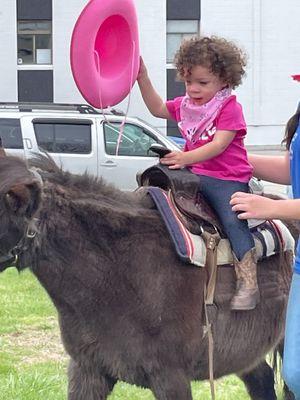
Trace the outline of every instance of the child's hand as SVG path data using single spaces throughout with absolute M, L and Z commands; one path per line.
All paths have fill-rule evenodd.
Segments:
M 169 166 L 169 169 L 179 169 L 185 167 L 186 163 L 185 159 L 185 155 L 186 153 L 182 151 L 172 151 L 164 156 L 164 157 L 160 159 L 160 163 Z
M 147 69 L 144 62 L 142 57 L 140 57 L 140 62 L 138 76 L 137 74 L 137 79 L 138 81 L 143 79 L 143 78 L 147 77 L 148 74 Z

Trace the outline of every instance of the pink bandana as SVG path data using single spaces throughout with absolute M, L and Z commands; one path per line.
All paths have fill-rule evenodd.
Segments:
M 181 121 L 177 124 L 183 136 L 189 141 L 193 143 L 197 142 L 197 141 L 202 133 L 210 128 L 212 123 L 216 118 L 224 103 L 231 95 L 231 89 L 225 88 L 216 93 L 216 95 L 208 102 L 200 106 L 193 103 L 191 98 L 186 94 L 181 103 L 180 110 Z

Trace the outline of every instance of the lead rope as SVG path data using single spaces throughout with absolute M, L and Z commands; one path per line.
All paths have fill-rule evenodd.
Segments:
M 209 278 L 207 286 L 204 286 L 204 308 L 206 329 L 206 333 L 208 337 L 208 351 L 209 373 L 209 377 L 211 396 L 212 400 L 216 399 L 215 395 L 214 376 L 214 362 L 213 358 L 214 352 L 214 344 L 212 330 L 212 323 L 210 320 L 209 315 L 208 308 L 213 306 L 214 302 L 214 296 L 216 284 L 217 272 L 217 250 L 219 242 L 221 238 L 217 230 L 212 234 L 204 230 L 201 235 L 206 245 L 207 252 L 205 265 L 208 271 Z
M 131 63 L 130 84 L 130 89 L 128 99 L 127 106 L 124 118 L 120 126 L 117 141 L 116 147 L 116 151 L 115 155 L 118 155 L 119 151 L 120 143 L 121 143 L 124 130 L 124 128 L 127 118 L 129 110 L 131 97 L 132 87 L 133 81 L 134 59 L 135 47 L 135 43 L 136 42 L 132 41 L 132 52 Z M 101 85 L 99 83 L 98 88 L 98 92 L 100 104 L 101 109 L 103 117 L 105 121 L 112 129 L 116 131 L 115 127 L 111 125 L 107 119 L 103 110 L 103 106 L 101 89 Z M 94 49 L 94 53 L 96 61 L 96 68 L 99 75 L 100 77 L 100 58 L 98 52 Z
M 109 124 L 109 123 L 103 110 L 102 94 L 101 89 L 101 85 L 99 81 L 98 88 L 98 95 L 100 103 L 100 106 L 103 117 L 105 121 L 105 122 Z M 100 60 L 98 52 L 95 50 L 94 49 L 94 53 L 96 64 L 96 68 L 100 78 L 101 75 L 100 74 Z
M 131 65 L 130 84 L 130 89 L 128 98 L 127 107 L 125 114 L 124 119 L 121 124 L 117 142 L 116 151 L 116 155 L 118 155 L 119 149 L 120 144 L 122 140 L 123 130 L 124 132 L 124 126 L 126 122 L 127 117 L 129 110 L 132 89 L 133 79 L 134 59 L 135 47 L 135 43 L 136 42 L 132 41 L 132 50 Z
M 212 400 L 216 399 L 215 395 L 214 374 L 213 360 L 214 348 L 214 344 L 212 332 L 212 325 L 210 321 L 209 320 L 207 309 L 206 298 L 206 286 L 204 286 L 204 306 L 206 327 L 206 332 L 208 339 L 208 350 L 209 372 L 209 379 L 211 395 Z

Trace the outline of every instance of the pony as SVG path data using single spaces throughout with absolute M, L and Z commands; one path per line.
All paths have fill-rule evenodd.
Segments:
M 105 400 L 118 380 L 151 389 L 157 400 L 192 400 L 190 380 L 205 380 L 209 377 L 208 341 L 203 322 L 203 294 L 207 276 L 206 269 L 183 263 L 175 254 L 171 240 L 157 210 L 147 207 L 136 193 L 124 193 L 99 179 L 86 175 L 74 175 L 62 170 L 48 157 L 38 156 L 30 162 L 30 170 L 25 161 L 10 156 L 0 157 L 0 271 L 12 265 L 13 259 L 18 270 L 29 267 L 49 295 L 57 310 L 63 344 L 70 358 L 68 373 L 68 400 Z M 230 311 L 230 301 L 234 291 L 235 278 L 232 266 L 218 267 L 215 297 L 215 318 L 212 328 L 214 343 L 214 377 L 218 378 L 231 373 L 237 374 L 245 384 L 252 400 L 276 400 L 273 370 L 265 361 L 266 354 L 274 349 L 283 339 L 285 314 L 291 275 L 292 254 L 273 255 L 258 263 L 258 277 L 262 300 L 254 310 L 244 312 Z

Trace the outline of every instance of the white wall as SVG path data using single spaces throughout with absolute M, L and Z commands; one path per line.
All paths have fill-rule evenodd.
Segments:
M 234 40 L 244 47 L 249 56 L 247 76 L 243 84 L 237 91 L 239 99 L 243 106 L 248 126 L 247 144 L 279 144 L 283 136 L 285 123 L 295 110 L 300 97 L 300 85 L 291 79 L 290 75 L 300 73 L 300 26 L 299 22 L 300 8 L 300 0 L 288 0 L 284 2 L 277 0 L 202 0 L 201 32 L 205 34 L 217 34 Z
M 140 46 L 140 53 L 144 60 L 153 84 L 158 93 L 164 98 L 166 98 L 166 1 L 158 0 L 135 0 L 138 18 Z M 164 131 L 166 124 L 164 120 L 153 117 L 149 112 L 144 104 L 138 89 L 137 83 L 135 83 L 130 102 L 130 106 L 129 113 L 139 117 L 151 123 L 162 131 Z M 126 110 L 128 98 L 126 98 L 120 105 L 123 110 Z
M 16 24 L 16 1 L 8 0 L 1 0 L 0 7 L 0 102 L 9 101 L 16 101 L 17 97 L 17 73 L 16 69 L 17 63 L 17 38 L 16 33 L 17 29 Z
M 53 42 L 54 92 L 54 102 L 69 103 L 85 103 L 85 102 L 77 88 L 72 75 L 70 64 L 70 49 L 71 37 L 74 25 L 82 10 L 88 1 L 86 0 L 75 0 L 69 1 L 53 0 Z

